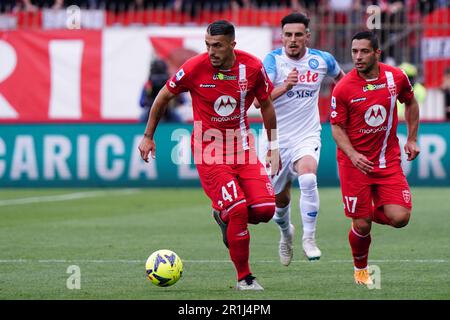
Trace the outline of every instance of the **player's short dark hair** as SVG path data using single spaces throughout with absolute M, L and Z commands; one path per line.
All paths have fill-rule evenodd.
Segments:
M 294 23 L 299 23 L 304 24 L 306 28 L 309 28 L 309 24 L 310 20 L 307 16 L 301 13 L 294 12 L 284 17 L 281 21 L 281 28 L 283 28 L 285 24 Z
M 378 50 L 379 48 L 379 42 L 378 38 L 376 34 L 370 31 L 362 31 L 357 33 L 352 37 L 352 41 L 355 40 L 360 40 L 364 39 L 369 40 L 370 44 L 374 51 Z
M 212 36 L 220 35 L 224 35 L 228 36 L 232 39 L 234 40 L 235 38 L 235 29 L 233 25 L 229 22 L 225 20 L 218 20 L 208 25 L 207 29 L 207 33 Z

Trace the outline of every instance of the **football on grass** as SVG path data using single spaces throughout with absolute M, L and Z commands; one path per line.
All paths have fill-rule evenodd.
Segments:
M 162 287 L 166 287 L 170 286 L 174 284 L 179 280 L 182 275 L 183 267 L 182 262 L 178 255 L 174 252 L 170 250 L 165 249 L 161 249 L 154 252 L 149 256 L 146 262 L 145 266 L 147 278 L 151 281 L 154 285 Z

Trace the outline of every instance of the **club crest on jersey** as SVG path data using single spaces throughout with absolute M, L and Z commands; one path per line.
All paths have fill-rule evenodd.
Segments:
M 375 84 L 377 85 L 371 84 L 367 84 L 367 85 L 363 87 L 363 92 L 378 90 L 386 87 L 386 83 L 382 83 L 384 84 Z
M 227 95 L 222 95 L 215 101 L 214 105 L 214 109 L 218 115 L 225 117 L 228 116 L 233 113 L 237 105 L 237 101 L 232 97 Z
M 311 58 L 308 62 L 309 67 L 312 69 L 317 69 L 319 65 L 319 63 L 317 59 L 312 58 L 312 60 Z
M 391 96 L 395 96 L 396 94 L 396 85 L 394 84 L 392 84 L 388 86 L 388 89 L 391 95 Z
M 246 92 L 247 90 L 248 85 L 248 81 L 245 79 L 241 80 L 238 81 L 238 82 L 240 89 L 241 92 Z
M 402 192 L 403 198 L 405 202 L 405 203 L 409 203 L 411 199 L 411 195 L 409 190 L 403 190 Z
M 365 121 L 369 126 L 373 127 L 377 127 L 383 123 L 384 123 L 387 113 L 386 109 L 381 105 L 372 105 L 366 112 L 365 115 Z

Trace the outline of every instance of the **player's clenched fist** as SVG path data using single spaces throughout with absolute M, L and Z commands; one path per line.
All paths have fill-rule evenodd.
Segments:
M 288 75 L 285 81 L 286 90 L 288 91 L 292 89 L 298 82 L 298 80 L 299 74 L 297 69 L 295 68 L 293 68 L 293 69 Z

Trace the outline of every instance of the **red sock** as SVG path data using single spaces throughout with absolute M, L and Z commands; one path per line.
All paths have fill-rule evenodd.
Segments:
M 366 268 L 368 263 L 368 256 L 369 248 L 371 241 L 371 237 L 370 233 L 363 235 L 358 234 L 353 228 L 353 225 L 349 232 L 349 240 L 354 262 L 354 266 L 359 269 Z
M 248 215 L 247 207 L 245 202 L 242 202 L 231 209 L 227 214 L 228 218 L 227 238 L 228 238 L 229 251 L 230 257 L 236 269 L 238 280 L 241 280 L 251 273 L 249 265 L 249 257 L 250 235 L 247 227 Z
M 382 207 L 377 207 L 379 208 L 374 208 L 372 216 L 372 221 L 379 224 L 385 225 L 389 225 L 391 224 L 390 219 L 386 216 Z

